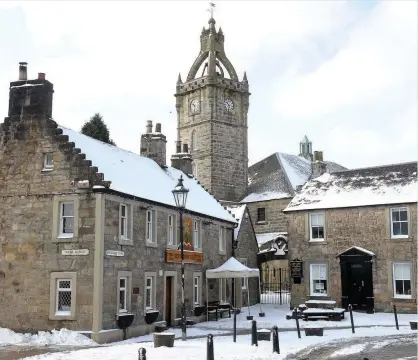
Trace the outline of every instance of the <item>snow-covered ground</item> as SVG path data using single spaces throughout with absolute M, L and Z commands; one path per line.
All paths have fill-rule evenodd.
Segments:
M 257 328 L 271 328 L 276 325 L 280 329 L 292 329 L 296 328 L 295 320 L 286 320 L 286 315 L 292 315 L 288 305 L 280 305 L 262 304 L 262 309 L 266 317 L 259 317 L 260 305 L 250 306 L 250 313 L 257 322 Z M 380 313 L 370 314 L 353 312 L 354 323 L 356 327 L 367 326 L 391 326 L 395 327 L 395 321 L 393 313 Z M 344 327 L 351 326 L 349 312 L 345 312 L 345 319 L 338 321 L 329 321 L 325 320 L 311 321 L 306 322 L 300 319 L 299 323 L 301 328 L 316 326 L 327 328 L 332 327 Z M 232 329 L 232 315 L 231 318 L 224 318 L 217 321 L 211 321 L 198 324 L 199 328 L 204 329 L 212 329 L 219 330 Z M 237 315 L 237 329 L 251 329 L 251 321 L 246 320 L 249 311 L 244 307 L 239 315 Z M 409 326 L 409 321 L 417 321 L 417 314 L 398 314 L 398 321 L 400 325 L 405 325 Z
M 385 336 L 395 334 L 408 334 L 417 333 L 403 325 L 398 332 L 395 328 L 382 327 L 366 328 L 357 329 L 355 335 L 348 329 L 324 331 L 324 337 L 307 337 L 303 335 L 299 340 L 296 332 L 292 331 L 283 332 L 279 334 L 281 355 L 272 354 L 272 342 L 260 341 L 257 347 L 250 345 L 251 341 L 250 335 L 237 336 L 237 343 L 233 343 L 232 336 L 214 338 L 214 351 L 216 360 L 277 360 L 284 359 L 286 355 L 297 352 L 308 346 L 322 344 L 340 339 L 362 338 L 366 336 Z M 154 360 L 168 360 L 172 359 L 193 360 L 206 360 L 206 339 L 195 339 L 186 341 L 176 340 L 173 348 L 160 347 L 155 349 L 152 342 L 137 344 L 127 344 L 92 348 L 62 353 L 56 353 L 40 355 L 28 358 L 34 360 L 118 360 L 122 358 L 126 360 L 138 360 L 138 349 L 143 346 L 147 351 L 147 359 Z M 359 349 L 345 350 L 353 353 Z
M 26 334 L 17 333 L 5 328 L 0 328 L 0 346 L 19 345 L 33 345 L 37 346 L 60 345 L 83 346 L 90 346 L 97 345 L 96 343 L 87 337 L 77 332 L 62 329 L 58 331 L 54 330 L 51 332 L 45 332 L 41 331 L 34 335 L 28 333 Z

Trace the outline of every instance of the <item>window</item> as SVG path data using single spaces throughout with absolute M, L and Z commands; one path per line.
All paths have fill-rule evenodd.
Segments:
M 168 240 L 168 245 L 175 245 L 175 238 L 174 225 L 175 219 L 174 215 L 168 215 L 168 236 L 167 234 Z
M 153 226 L 152 215 L 152 211 L 148 210 L 146 212 L 146 241 L 149 242 L 153 242 Z
M 193 130 L 191 136 L 191 150 L 196 150 L 197 148 L 197 137 L 196 132 L 197 131 Z
M 127 306 L 127 287 L 128 281 L 126 277 L 122 277 L 120 278 L 119 279 L 119 312 L 126 312 L 128 311 Z
M 51 153 L 45 153 L 44 155 L 44 159 L 43 170 L 52 170 L 54 168 L 53 159 L 53 154 Z
M 322 213 L 313 213 L 315 214 L 310 214 L 310 240 L 313 241 L 323 241 L 324 239 L 324 214 Z
M 66 316 L 71 315 L 72 295 L 72 283 L 71 279 L 57 279 L 56 296 L 56 302 L 55 315 L 59 316 L 61 315 Z
M 120 238 L 123 239 L 128 239 L 128 206 L 125 204 L 120 204 L 120 213 L 119 211 L 120 217 Z
M 258 208 L 257 211 L 257 222 L 261 222 L 266 221 L 266 215 L 265 208 Z
M 248 287 L 248 278 L 241 278 L 242 286 L 242 290 L 246 290 Z M 238 259 L 243 265 L 247 266 L 247 259 Z
M 394 298 L 411 298 L 411 263 L 393 263 L 393 276 Z
M 226 279 L 220 278 L 219 281 L 219 301 L 222 302 L 227 302 L 226 291 Z
M 74 202 L 72 201 L 70 202 L 61 202 L 60 205 L 60 223 L 59 236 L 62 237 L 73 237 L 74 231 Z
M 226 238 L 225 240 L 226 235 L 225 228 L 221 226 L 219 226 L 219 251 L 221 252 L 225 252 L 226 250 Z
M 146 279 L 145 301 L 145 306 L 146 310 L 152 310 L 154 306 L 153 287 L 153 277 L 151 276 L 147 276 Z
M 200 241 L 199 236 L 200 238 L 199 229 L 199 221 L 195 220 L 193 222 L 193 240 L 194 248 L 200 248 Z
M 394 238 L 407 238 L 408 236 L 408 212 L 406 207 L 402 207 L 400 208 L 392 208 L 391 211 L 391 237 Z
M 327 265 L 325 264 L 311 264 L 310 267 L 310 283 L 311 295 L 319 295 L 327 294 Z
M 193 280 L 193 299 L 194 305 L 200 305 L 200 275 L 194 275 Z

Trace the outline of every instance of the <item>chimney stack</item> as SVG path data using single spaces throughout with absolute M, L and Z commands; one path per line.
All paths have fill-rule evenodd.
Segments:
M 141 135 L 141 140 L 140 155 L 152 159 L 156 162 L 161 166 L 166 166 L 166 136 L 161 133 L 161 124 L 159 123 L 156 124 L 156 133 L 152 133 L 152 120 L 148 120 L 146 127 L 146 133 Z
M 314 151 L 314 160 L 311 164 L 311 179 L 317 178 L 318 177 L 324 174 L 327 170 L 325 162 L 323 160 L 323 152 L 321 151 Z
M 181 141 L 177 141 L 176 144 L 176 154 L 173 154 L 171 158 L 171 166 L 181 171 L 187 175 L 189 174 L 193 174 L 192 161 L 192 157 L 190 153 L 188 151 L 188 144 L 184 143 L 182 148 L 181 145 Z M 182 152 L 180 151 L 183 150 Z
M 22 81 L 22 80 L 25 81 L 27 80 L 27 62 L 20 62 L 19 65 L 19 80 Z
M 41 80 L 45 80 L 45 75 L 47 74 L 43 73 L 38 73 L 38 79 Z

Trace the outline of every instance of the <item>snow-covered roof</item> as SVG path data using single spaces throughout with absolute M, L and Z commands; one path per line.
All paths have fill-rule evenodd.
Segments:
M 275 153 L 251 166 L 249 169 L 249 186 L 245 197 L 241 202 L 246 203 L 279 199 L 291 198 L 295 196 L 297 188 L 305 183 L 311 175 L 311 161 L 300 156 L 282 153 Z M 345 170 L 345 168 L 333 162 L 325 161 L 328 173 L 341 170 Z
M 233 257 L 230 257 L 224 264 L 217 268 L 213 269 L 206 270 L 206 278 L 234 278 L 259 277 L 259 270 L 257 269 L 249 268 L 243 264 Z
M 110 189 L 123 193 L 170 206 L 175 206 L 172 192 L 182 174 L 184 179 L 184 185 L 189 191 L 186 208 L 187 210 L 230 222 L 236 222 L 233 216 L 208 192 L 193 178 L 189 178 L 181 171 L 171 167 L 164 169 L 153 160 L 94 139 L 70 129 L 60 126 L 64 135 L 68 136 L 70 141 L 86 155 L 86 159 L 92 161 L 92 165 L 97 167 L 100 173 L 104 173 L 104 179 L 111 182 Z
M 234 230 L 234 239 L 237 240 L 240 229 L 241 224 L 245 213 L 246 207 L 246 205 L 244 204 L 242 205 L 231 205 L 227 206 L 227 210 L 229 210 L 235 218 L 238 223 L 238 225 Z
M 340 171 L 330 174 L 326 173 L 321 176 L 306 183 L 300 192 L 293 198 L 284 211 L 293 211 L 364 206 L 389 204 L 416 203 L 418 198 L 417 175 L 417 162 L 406 163 L 350 170 Z
M 257 242 L 259 246 L 272 240 L 274 240 L 278 238 L 279 236 L 285 238 L 287 238 L 287 232 L 273 232 L 269 233 L 262 233 L 256 234 Z

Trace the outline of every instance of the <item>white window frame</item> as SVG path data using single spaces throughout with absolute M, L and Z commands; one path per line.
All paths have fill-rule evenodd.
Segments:
M 398 238 L 408 238 L 409 236 L 409 214 L 408 207 L 393 207 L 395 208 L 390 208 L 390 224 L 391 238 L 395 239 Z M 393 230 L 393 226 L 394 222 L 393 217 L 393 212 L 395 211 L 399 212 L 402 211 L 406 211 L 407 215 L 407 220 L 405 221 L 401 221 L 401 220 L 395 222 L 400 223 L 404 223 L 406 222 L 407 226 L 407 230 L 408 234 L 404 235 L 394 235 Z
M 118 278 L 119 284 L 119 289 L 118 296 L 119 294 L 118 301 L 118 309 L 119 313 L 123 313 L 128 312 L 128 277 L 123 276 Z M 124 295 L 124 306 L 122 309 L 120 306 L 120 295 L 123 291 Z M 120 286 L 121 280 L 124 280 L 125 284 L 124 288 Z
M 54 166 L 53 155 L 53 153 L 44 153 L 43 162 L 43 169 L 44 171 L 48 171 L 53 170 Z M 48 161 L 49 160 L 51 161 Z
M 171 214 L 168 214 L 167 227 L 168 232 L 167 233 L 167 244 L 171 246 L 175 246 L 176 245 L 175 230 L 174 223 L 175 225 L 176 219 L 175 215 Z
M 393 282 L 392 280 L 393 288 L 393 296 L 394 298 L 403 299 L 412 299 L 412 283 L 413 285 L 412 278 L 412 264 L 409 262 L 394 262 L 392 268 L 392 276 Z M 408 295 L 402 294 L 396 294 L 396 280 L 409 280 L 410 282 L 410 290 L 411 294 L 406 294 Z M 409 279 L 407 279 L 402 276 L 403 278 L 399 279 L 395 278 L 395 268 L 398 264 L 403 266 L 407 265 L 409 268 Z
M 153 232 L 153 215 L 152 210 L 147 210 L 146 213 L 146 241 L 150 243 L 154 243 Z
M 193 303 L 194 307 L 202 305 L 202 275 L 200 272 L 197 272 L 193 273 L 193 288 L 192 292 L 193 296 Z
M 200 239 L 200 224 L 199 220 L 193 220 L 193 245 L 195 249 L 199 249 L 201 248 Z
M 314 264 L 310 264 L 310 272 L 309 276 L 310 282 L 310 296 L 327 296 L 329 289 L 328 268 L 328 264 L 324 263 L 316 263 Z M 325 280 L 326 282 L 326 292 L 318 293 L 319 292 L 314 292 L 314 281 L 316 280 Z M 312 275 L 313 273 L 313 267 L 319 267 L 319 271 L 320 277 L 319 279 L 314 279 Z M 325 279 L 321 279 L 321 268 L 325 268 Z
M 221 225 L 219 225 L 219 252 L 224 253 L 226 252 L 226 228 Z
M 75 220 L 75 202 L 73 201 L 63 201 L 59 203 L 59 238 L 72 238 L 74 235 L 74 228 L 76 223 Z M 67 218 L 72 218 L 73 220 L 73 232 L 71 233 L 64 233 L 64 219 L 66 219 Z M 72 204 L 73 208 L 73 215 L 71 216 L 65 216 L 63 215 L 64 205 L 69 205 L 67 204 Z
M 310 241 L 313 242 L 318 242 L 325 241 L 325 213 L 320 213 L 314 212 L 316 213 L 310 213 L 309 216 L 309 223 Z M 313 227 L 322 227 L 319 225 L 312 225 L 313 221 L 312 222 L 312 217 L 319 217 L 317 216 L 322 216 L 323 222 L 322 221 L 323 233 L 323 237 L 321 238 L 313 238 L 313 230 L 312 232 Z
M 145 277 L 145 297 L 144 301 L 145 309 L 146 311 L 151 310 L 153 310 L 155 306 L 154 301 L 155 301 L 154 296 L 154 287 L 155 277 L 150 275 L 149 275 Z M 150 302 L 149 304 L 147 304 L 147 296 L 148 290 L 150 293 L 150 298 L 149 296 Z M 150 285 L 148 285 L 148 279 L 152 280 L 151 281 Z
M 70 316 L 72 315 L 71 311 L 72 307 L 73 295 L 73 288 L 72 279 L 66 278 L 59 278 L 57 279 L 56 280 L 56 285 L 55 306 L 55 316 Z M 62 292 L 66 292 L 70 294 L 70 310 L 68 311 L 63 311 L 58 309 L 59 303 L 59 293 Z M 65 281 L 69 281 L 70 283 L 70 288 L 61 288 L 59 283 Z
M 120 239 L 124 240 L 129 239 L 129 231 L 128 227 L 129 221 L 128 222 L 129 210 L 129 206 L 126 204 L 122 203 L 120 204 L 119 215 L 119 229 Z M 125 209 L 125 216 L 122 215 L 122 209 Z M 122 235 L 122 228 L 124 229 L 124 233 Z M 121 225 L 124 224 L 124 226 Z

